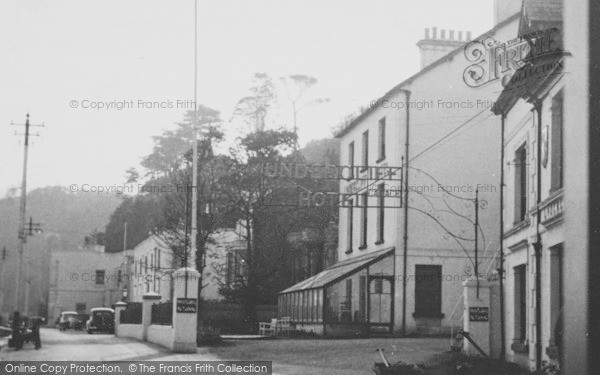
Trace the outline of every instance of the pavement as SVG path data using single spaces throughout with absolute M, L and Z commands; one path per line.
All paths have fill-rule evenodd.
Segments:
M 18 361 L 22 360 L 35 361 L 51 360 L 56 361 L 123 361 L 154 360 L 177 360 L 175 355 L 167 349 L 151 343 L 138 341 L 134 339 L 116 337 L 112 334 L 96 333 L 90 335 L 83 331 L 66 330 L 62 332 L 55 328 L 41 328 L 40 333 L 42 344 L 42 349 L 35 350 L 31 343 L 26 343 L 21 351 L 16 351 L 3 345 L 0 351 L 0 360 L 7 361 Z

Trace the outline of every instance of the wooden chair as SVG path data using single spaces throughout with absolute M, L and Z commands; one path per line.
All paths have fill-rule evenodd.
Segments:
M 276 335 L 283 334 L 284 334 L 289 337 L 291 329 L 291 318 L 289 317 L 283 317 L 282 319 L 277 322 L 276 329 Z
M 266 336 L 275 336 L 277 332 L 276 333 L 277 325 L 277 319 L 273 318 L 270 323 L 268 322 L 259 322 L 259 335 Z

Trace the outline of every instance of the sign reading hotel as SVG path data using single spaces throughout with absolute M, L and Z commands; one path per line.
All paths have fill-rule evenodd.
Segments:
M 267 178 L 278 179 L 281 183 L 277 190 L 280 196 L 284 196 L 288 199 L 262 201 L 263 206 L 294 206 L 299 208 L 316 207 L 377 207 L 402 208 L 402 167 L 391 167 L 386 165 L 376 166 L 322 165 L 287 163 L 263 163 L 262 168 L 262 177 Z M 305 180 L 330 179 L 345 180 L 346 182 L 340 191 L 312 191 L 302 186 Z M 378 197 L 382 199 L 373 200 L 365 199 L 365 197 Z M 383 199 L 384 198 L 397 198 L 395 199 Z M 284 180 L 284 186 L 280 185 Z

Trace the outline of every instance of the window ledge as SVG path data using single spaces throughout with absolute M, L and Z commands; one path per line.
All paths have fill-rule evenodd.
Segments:
M 441 319 L 445 317 L 445 314 L 440 312 L 441 313 L 419 313 L 415 312 L 411 315 L 415 318 L 430 318 Z
M 347 255 L 352 253 L 354 251 L 351 249 L 349 249 L 345 251 L 346 256 Z
M 385 154 L 384 156 L 383 156 L 376 160 L 376 163 L 380 163 L 384 161 L 386 158 Z
M 375 245 L 380 245 L 384 243 L 384 240 L 377 240 L 379 241 L 375 242 Z
M 507 238 L 515 234 L 523 229 L 528 227 L 531 223 L 529 219 L 526 219 L 519 222 L 514 223 L 512 228 L 504 232 L 504 238 Z
M 516 353 L 529 353 L 529 348 L 527 344 L 525 343 L 519 342 L 515 342 L 511 344 L 511 349 Z
M 362 250 L 363 250 L 367 248 L 367 247 L 366 243 L 365 245 L 362 245 L 357 249 Z

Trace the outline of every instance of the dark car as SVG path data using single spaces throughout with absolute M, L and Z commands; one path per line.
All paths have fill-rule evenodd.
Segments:
M 114 333 L 114 310 L 110 308 L 92 308 L 90 313 L 90 317 L 86 323 L 86 329 L 88 334 L 92 334 L 94 332 L 103 332 Z
M 77 317 L 78 319 L 78 321 L 75 326 L 75 330 L 81 330 L 85 328 L 86 327 L 86 323 L 89 319 L 90 315 L 85 313 L 78 313 Z

